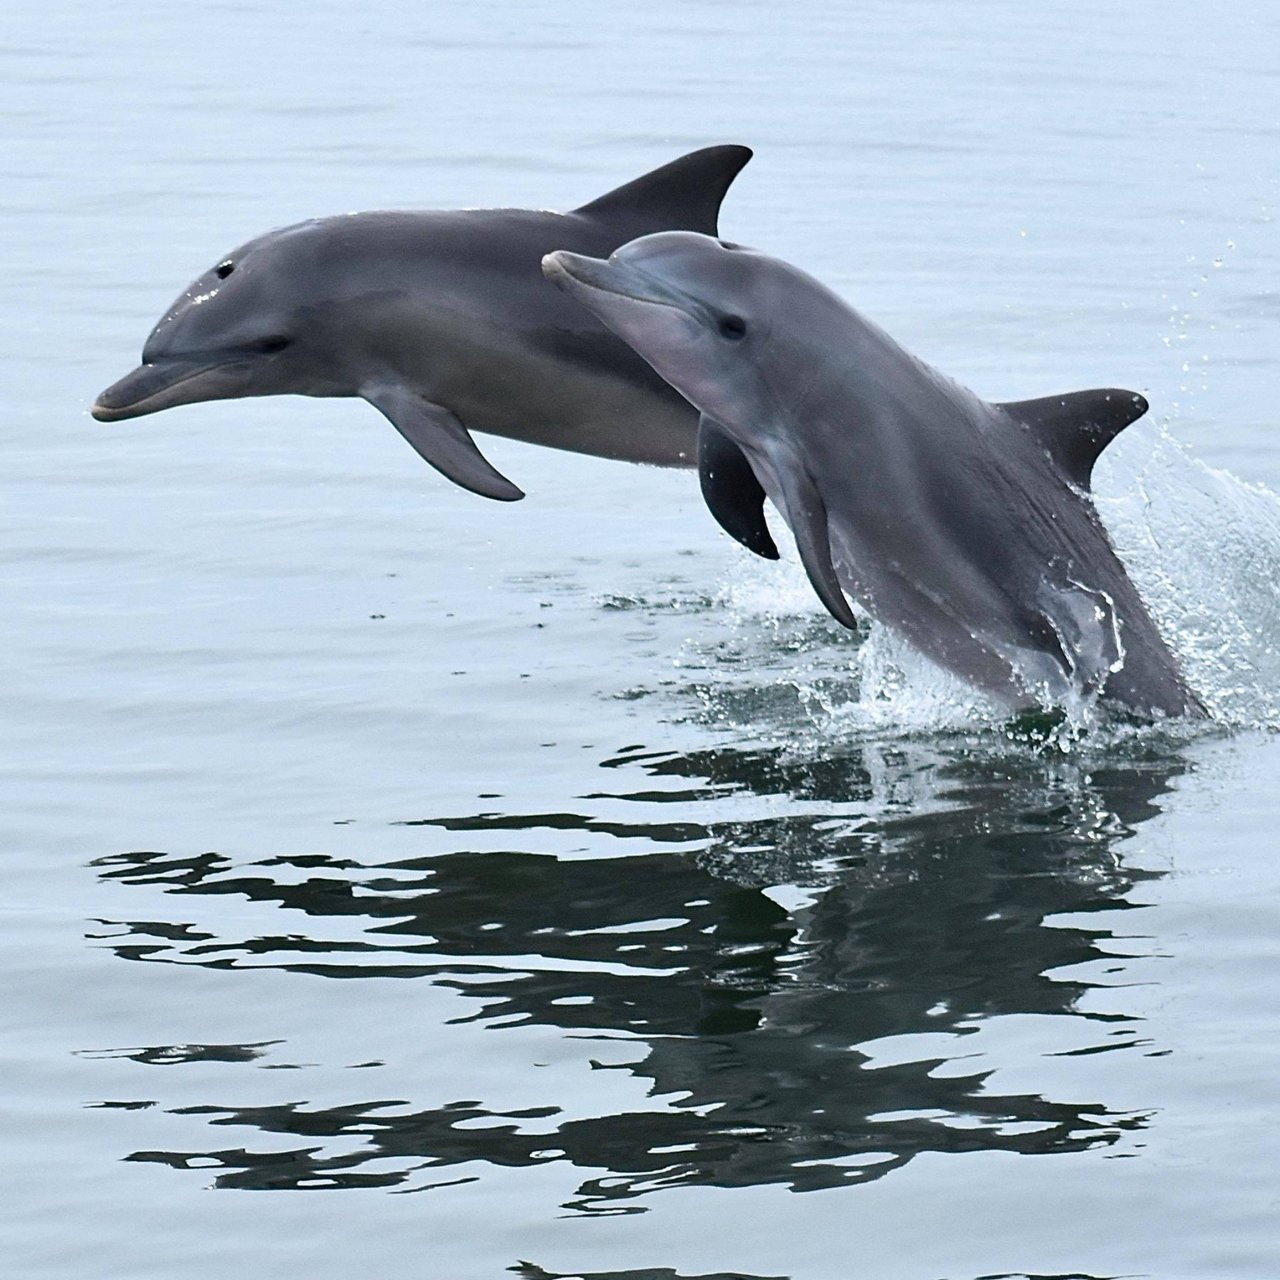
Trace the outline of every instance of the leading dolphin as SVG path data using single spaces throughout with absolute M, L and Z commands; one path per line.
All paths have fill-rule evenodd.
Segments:
M 464 488 L 495 499 L 515 500 L 524 494 L 489 464 L 469 436 L 472 429 L 609 458 L 664 465 L 693 465 L 698 414 L 630 349 L 581 308 L 546 285 L 539 267 L 544 253 L 561 246 L 600 256 L 639 236 L 671 227 L 715 234 L 721 200 L 752 152 L 731 144 L 695 151 L 565 214 L 517 209 L 362 213 L 312 220 L 264 234 L 227 254 L 189 286 L 154 328 L 144 347 L 141 366 L 101 393 L 91 412 L 99 421 L 116 421 L 200 401 L 283 394 L 363 398 L 383 413 L 426 461 Z
M 1074 705 L 1099 696 L 1145 716 L 1205 715 L 1118 559 L 1088 495 L 1093 463 L 1109 441 L 1148 408 L 1141 396 L 1122 390 L 1087 391 L 1010 404 L 990 404 L 918 360 L 817 281 L 785 262 L 703 235 L 672 231 L 639 238 L 604 261 L 561 250 L 547 256 L 543 270 L 629 343 L 701 411 L 700 471 L 708 506 L 729 532 L 764 555 L 776 555 L 761 511 L 766 493 L 790 525 L 807 574 L 827 609 L 848 628 L 856 625 L 846 594 L 940 665 L 967 679 L 1005 706 Z

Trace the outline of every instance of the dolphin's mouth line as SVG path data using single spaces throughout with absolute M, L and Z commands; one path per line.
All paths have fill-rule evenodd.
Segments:
M 623 288 L 613 288 L 580 280 L 571 276 L 578 283 L 592 290 L 639 303 L 675 310 L 684 314 L 689 314 L 686 308 L 675 302 L 655 298 L 628 291 Z
M 243 361 L 241 357 L 234 357 L 197 366 L 139 398 L 122 405 L 105 404 L 101 396 L 90 409 L 91 416 L 97 421 L 106 422 L 118 421 L 145 415 L 151 402 L 168 395 L 192 380 Z M 153 362 L 141 364 L 133 376 L 144 370 L 154 370 L 162 367 Z M 109 395 L 112 388 L 108 388 L 102 395 Z
M 585 289 L 643 304 L 674 310 L 681 314 L 692 315 L 690 308 L 680 302 L 641 294 L 612 283 L 606 284 L 584 278 L 573 271 L 561 258 L 559 253 L 552 253 L 543 258 L 544 272 L 549 275 L 559 275 Z M 627 272 L 646 281 L 651 279 L 645 273 L 634 267 L 626 267 Z M 609 266 L 606 259 L 601 265 Z M 656 289 L 658 282 L 652 281 Z

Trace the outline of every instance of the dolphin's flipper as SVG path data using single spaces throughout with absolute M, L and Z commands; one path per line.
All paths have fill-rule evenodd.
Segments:
M 525 494 L 502 475 L 484 458 L 464 426 L 450 411 L 397 384 L 381 384 L 361 388 L 360 395 L 384 415 L 423 459 L 459 486 L 485 497 L 506 501 L 520 500 Z
M 816 485 L 797 456 L 780 451 L 774 459 L 774 469 L 781 485 L 786 517 L 793 533 L 802 562 L 811 583 L 823 604 L 837 621 L 851 630 L 857 630 L 857 621 L 839 583 L 832 559 L 826 506 Z
M 1094 464 L 1107 445 L 1126 427 L 1143 415 L 1149 407 L 1144 397 L 1132 391 L 1111 388 L 1077 392 L 1026 401 L 999 404 L 995 406 L 1028 426 L 1068 480 L 1079 488 L 1088 490 Z
M 702 495 L 712 515 L 724 530 L 748 549 L 769 560 L 779 560 L 779 553 L 767 525 L 764 514 L 765 492 L 744 454 L 717 422 L 706 415 L 701 415 L 698 434 L 698 467 Z
M 737 145 L 725 145 L 706 148 L 686 155 L 605 194 L 574 211 L 579 214 L 594 216 L 614 215 L 637 228 L 691 230 L 714 236 L 718 234 L 718 217 L 721 204 L 730 184 L 752 156 L 751 148 Z

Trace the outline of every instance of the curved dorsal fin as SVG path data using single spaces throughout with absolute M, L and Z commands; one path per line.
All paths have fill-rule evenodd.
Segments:
M 1068 480 L 1081 489 L 1088 489 L 1094 464 L 1107 445 L 1127 426 L 1144 414 L 1150 406 L 1142 395 L 1128 390 L 1108 388 L 1068 393 L 1026 401 L 1002 403 L 995 406 L 1027 426 Z
M 750 148 L 737 145 L 722 145 L 695 151 L 627 183 L 578 208 L 575 213 L 599 217 L 617 215 L 640 227 L 650 227 L 654 230 L 690 230 L 714 236 L 718 234 L 717 221 L 721 203 L 732 181 L 753 155 Z

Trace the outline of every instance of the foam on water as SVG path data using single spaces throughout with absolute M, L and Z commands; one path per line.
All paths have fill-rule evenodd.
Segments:
M 1119 553 L 1217 727 L 1280 729 L 1280 496 L 1204 465 L 1162 430 L 1127 432 L 1106 452 L 1095 476 L 1095 501 Z M 776 566 L 744 557 L 719 596 L 737 624 L 731 642 L 702 633 L 686 644 L 695 665 L 712 671 L 712 680 L 696 690 L 712 717 L 744 728 L 752 701 L 744 682 L 754 690 L 757 712 L 802 711 L 803 729 L 842 737 L 957 732 L 1009 732 L 1009 717 L 984 696 L 918 653 L 900 637 L 861 614 L 866 630 L 853 638 L 828 625 L 784 529 L 777 530 L 784 557 Z M 1064 751 L 1148 733 L 1196 731 L 1185 725 L 1141 730 L 1111 717 L 1089 700 L 1067 709 L 1064 722 L 1048 730 L 1048 740 Z

